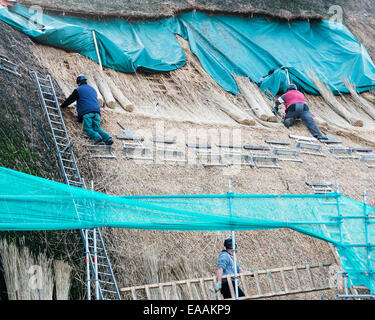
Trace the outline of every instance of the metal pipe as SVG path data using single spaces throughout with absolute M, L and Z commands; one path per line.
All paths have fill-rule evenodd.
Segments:
M 89 252 L 88 233 L 88 229 L 83 230 L 85 237 L 85 247 L 86 257 L 85 261 L 86 265 L 86 276 L 87 294 L 87 300 L 91 300 L 91 287 L 90 268 L 90 261 Z
M 365 221 L 364 219 L 365 227 L 365 236 L 367 247 L 366 249 L 367 253 L 367 263 L 368 275 L 370 279 L 369 284 L 369 289 L 372 294 L 373 290 L 373 272 L 371 264 L 371 251 L 373 246 L 370 246 L 369 232 L 368 228 L 369 220 L 368 222 L 367 203 L 367 196 L 366 189 L 364 189 L 363 193 L 364 211 L 364 215 Z
M 99 294 L 99 286 L 98 271 L 97 252 L 97 228 L 93 229 L 93 236 L 94 254 L 94 272 L 95 290 L 96 300 L 101 300 L 101 298 Z
M 237 300 L 239 299 L 238 288 L 238 278 L 237 265 L 236 250 L 235 233 L 233 229 L 231 233 L 232 243 L 232 248 L 233 258 L 234 270 L 235 298 Z M 230 216 L 232 219 L 232 197 L 231 192 L 232 194 L 231 187 L 231 180 L 228 180 L 228 188 L 229 206 Z
M 373 300 L 375 299 L 375 295 L 370 294 L 366 295 L 367 294 L 350 295 L 349 294 L 347 295 L 338 295 L 337 293 L 336 298 L 347 298 L 345 299 L 352 298 L 371 298 L 369 299 Z
M 96 300 L 100 300 L 101 298 L 100 294 L 99 293 L 99 285 L 98 270 L 98 266 L 97 255 L 98 257 L 97 250 L 97 228 L 93 229 L 93 239 L 94 253 L 93 251 L 94 259 L 94 276 L 95 288 L 95 292 Z M 91 182 L 91 190 L 94 191 L 94 184 L 92 179 Z

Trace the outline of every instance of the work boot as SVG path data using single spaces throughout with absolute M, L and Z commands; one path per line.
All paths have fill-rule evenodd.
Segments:
M 102 142 L 104 140 L 100 137 L 96 139 L 95 138 L 94 145 L 96 145 Z
M 112 139 L 113 138 L 110 138 L 106 141 L 106 145 L 112 145 L 114 143 Z
M 321 136 L 322 137 L 317 137 L 317 139 L 321 142 L 325 142 L 329 140 L 329 138 Z

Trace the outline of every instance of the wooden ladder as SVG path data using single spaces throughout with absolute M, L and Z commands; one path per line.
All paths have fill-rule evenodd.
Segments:
M 239 285 L 245 294 L 245 296 L 240 298 L 241 300 L 260 299 L 326 290 L 330 290 L 328 268 L 332 263 L 318 263 L 320 264 L 301 265 L 263 270 L 244 272 L 238 275 Z M 222 295 L 215 292 L 216 277 L 201 278 L 161 283 L 121 288 L 120 292 L 125 300 L 223 300 Z M 232 281 L 228 281 L 230 291 L 232 296 L 229 300 L 235 299 L 234 287 Z M 233 275 L 227 275 L 222 278 L 228 278 L 233 277 Z

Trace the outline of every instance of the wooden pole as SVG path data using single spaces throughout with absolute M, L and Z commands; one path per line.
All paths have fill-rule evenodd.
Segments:
M 95 47 L 98 60 L 98 62 L 100 66 L 101 70 L 103 70 L 102 64 L 99 51 L 97 43 L 96 35 L 94 30 L 93 29 L 92 33 Z

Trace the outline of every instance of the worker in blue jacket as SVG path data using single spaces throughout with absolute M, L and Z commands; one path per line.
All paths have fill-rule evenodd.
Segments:
M 77 101 L 76 105 L 78 117 L 78 122 L 83 122 L 83 127 L 89 138 L 93 139 L 95 144 L 102 142 L 108 145 L 113 145 L 113 140 L 110 135 L 101 129 L 100 105 L 99 104 L 96 90 L 92 87 L 87 84 L 87 78 L 83 75 L 77 76 L 77 84 L 78 86 L 68 98 L 61 104 L 61 108 L 65 108 L 74 102 Z
M 225 249 L 220 252 L 218 259 L 217 269 L 217 273 L 216 277 L 217 281 L 215 288 L 215 292 L 221 291 L 224 299 L 231 298 L 231 293 L 229 288 L 228 279 L 222 277 L 229 274 L 235 274 L 235 268 L 233 247 L 233 243 L 232 238 L 227 238 L 224 242 Z M 246 296 L 239 286 L 238 289 L 238 296 L 241 297 Z M 242 272 L 238 263 L 236 263 L 237 269 L 237 274 Z M 233 288 L 235 288 L 235 282 L 234 278 L 230 278 L 229 281 L 232 281 Z M 235 248 L 238 246 L 235 242 Z

